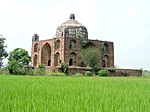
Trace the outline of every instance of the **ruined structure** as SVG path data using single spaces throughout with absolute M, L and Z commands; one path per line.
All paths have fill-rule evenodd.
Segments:
M 32 66 L 36 67 L 41 64 L 43 64 L 47 67 L 46 68 L 52 69 L 60 66 L 62 62 L 68 63 L 67 64 L 71 67 L 81 67 L 85 66 L 84 62 L 81 62 L 80 55 L 81 48 L 93 47 L 96 47 L 101 53 L 102 58 L 99 65 L 102 67 L 114 67 L 114 51 L 113 42 L 104 41 L 98 40 L 94 40 L 88 39 L 88 33 L 87 28 L 80 23 L 75 20 L 75 16 L 74 14 L 70 14 L 69 20 L 63 23 L 57 28 L 55 38 L 44 40 L 39 40 L 39 36 L 36 34 L 35 33 L 32 37 L 32 48 L 31 52 L 32 62 L 31 61 Z M 84 47 L 81 44 L 81 39 L 83 43 L 84 41 Z

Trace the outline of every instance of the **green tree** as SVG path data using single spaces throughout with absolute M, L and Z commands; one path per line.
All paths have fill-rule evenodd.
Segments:
M 92 68 L 97 67 L 95 66 L 99 66 L 101 58 L 100 52 L 97 48 L 93 47 L 88 47 L 90 48 L 82 49 L 80 53 L 81 61 L 82 61 L 88 66 Z
M 6 51 L 7 45 L 5 43 L 6 38 L 2 37 L 2 35 L 0 35 L 0 69 L 2 67 L 3 63 L 3 61 L 2 63 L 3 59 L 7 57 L 8 55 L 8 53 Z
M 80 34 L 82 33 L 78 32 L 77 31 L 77 35 L 76 33 L 78 40 L 79 38 L 80 46 L 81 44 L 81 49 L 85 47 L 85 45 L 87 38 Z
M 17 48 L 15 49 L 11 52 L 10 53 L 8 59 L 8 67 L 9 71 L 11 74 L 15 74 L 18 73 L 19 69 L 24 68 L 22 67 L 28 66 L 28 65 L 31 60 L 31 58 L 26 50 L 21 48 Z

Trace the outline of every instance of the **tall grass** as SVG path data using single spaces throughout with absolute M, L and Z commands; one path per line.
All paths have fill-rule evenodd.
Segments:
M 33 76 L 14 76 L 0 75 L 0 112 L 150 112 L 150 78 L 124 78 L 104 77 L 106 78 L 98 77 L 65 77 Z

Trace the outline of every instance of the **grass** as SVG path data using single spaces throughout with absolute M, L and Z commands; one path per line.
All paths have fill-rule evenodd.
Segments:
M 62 76 L 64 77 L 44 76 L 18 76 L 4 75 L 0 75 L 0 112 L 150 112 L 150 78 L 146 78 L 140 77 L 142 78 L 132 77 L 72 77 Z

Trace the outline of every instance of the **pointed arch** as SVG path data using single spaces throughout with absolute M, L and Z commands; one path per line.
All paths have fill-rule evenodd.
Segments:
M 37 52 L 38 50 L 38 43 L 35 43 L 34 46 L 34 52 Z
M 33 58 L 33 66 L 37 66 L 38 62 L 38 57 L 36 53 Z
M 57 52 L 54 57 L 54 66 L 59 66 L 60 64 L 60 56 L 59 52 Z
M 55 43 L 55 49 L 59 49 L 60 47 L 60 40 L 57 40 Z
M 89 43 L 86 43 L 85 48 L 94 47 L 95 47 L 97 46 L 93 43 L 91 42 L 87 42 Z
M 43 47 L 41 53 L 41 63 L 45 65 L 46 66 L 50 66 L 52 64 L 50 63 L 51 57 L 51 47 L 47 42 Z
M 104 56 L 104 60 L 103 60 L 105 63 L 105 67 L 109 67 L 109 57 L 106 53 Z
M 104 52 L 107 53 L 109 52 L 109 45 L 106 41 L 103 45 L 104 47 Z
M 77 44 L 76 40 L 72 39 L 70 42 L 69 47 L 69 49 L 76 48 L 76 42 Z
M 76 59 L 77 61 L 76 57 L 77 59 L 77 54 L 75 52 L 71 52 L 73 53 L 70 53 L 69 64 L 69 66 L 73 66 L 71 65 L 76 66 L 76 61 L 77 63 Z

